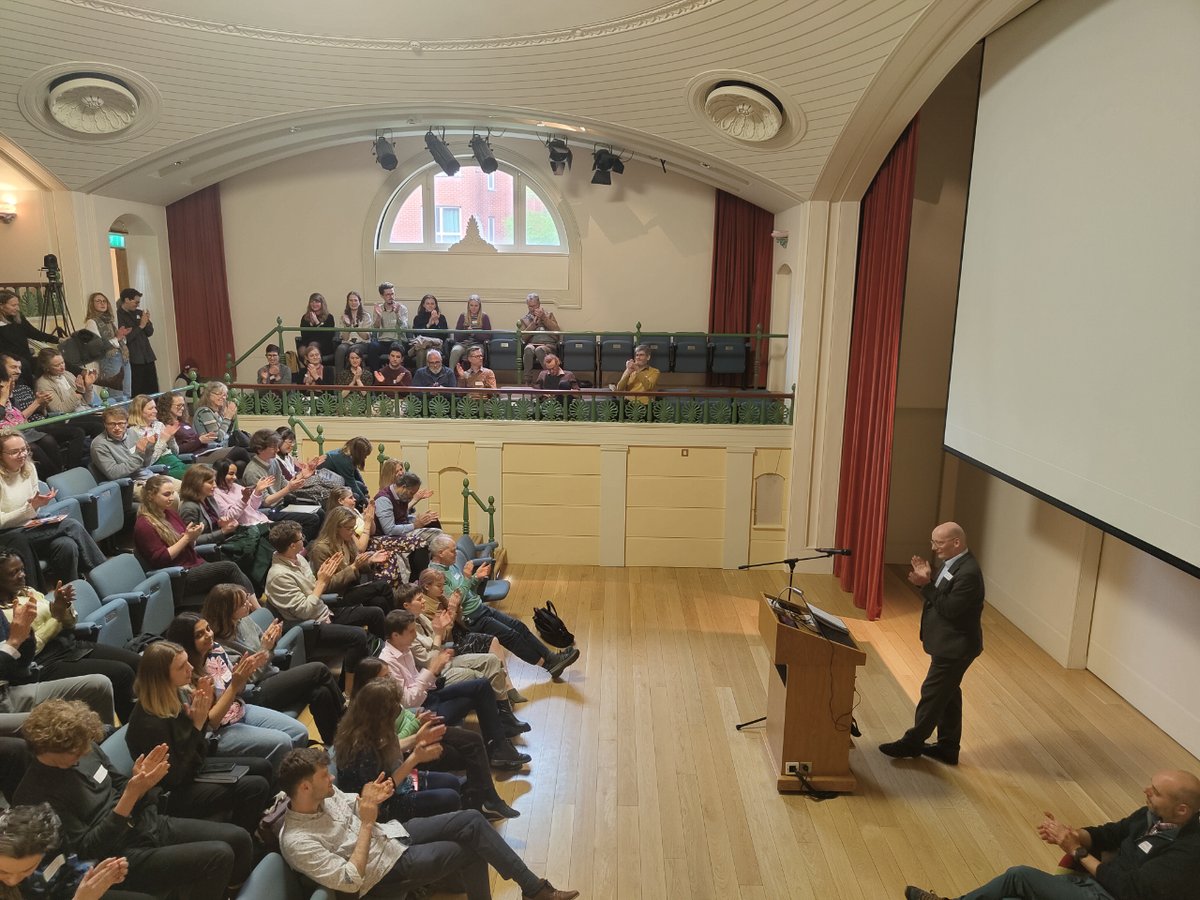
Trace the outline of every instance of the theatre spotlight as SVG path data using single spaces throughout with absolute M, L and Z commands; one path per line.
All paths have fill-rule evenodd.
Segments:
M 474 156 L 484 174 L 492 174 L 498 169 L 498 163 L 490 146 L 488 139 L 475 133 L 469 143 Z
M 425 142 L 430 153 L 435 161 L 446 175 L 453 176 L 458 172 L 461 166 L 444 140 L 437 137 L 430 128 L 425 137 Z
M 594 149 L 593 160 L 593 176 L 590 183 L 595 184 L 611 185 L 611 173 L 624 174 L 624 165 L 620 157 L 609 150 L 602 148 Z
M 396 169 L 398 162 L 395 152 L 394 145 L 384 137 L 380 136 L 376 140 L 374 144 L 374 154 L 378 163 L 384 170 L 389 171 Z
M 570 170 L 572 162 L 572 152 L 564 139 L 554 138 L 546 141 L 549 157 L 550 166 L 553 174 L 559 176 L 563 175 L 565 170 Z

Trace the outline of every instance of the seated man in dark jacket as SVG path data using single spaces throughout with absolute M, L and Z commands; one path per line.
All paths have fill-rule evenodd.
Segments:
M 1005 900 L 1009 898 L 1042 898 L 1092 900 L 1098 897 L 1110 897 L 1116 900 L 1175 900 L 1195 896 L 1200 880 L 1200 779 L 1190 772 L 1165 770 L 1154 774 L 1144 792 L 1147 804 L 1120 821 L 1083 828 L 1072 828 L 1048 814 L 1036 830 L 1046 843 L 1056 845 L 1073 858 L 1084 874 L 1053 875 L 1028 866 L 1012 867 L 992 881 L 962 896 L 964 900 Z M 906 891 L 906 900 L 941 900 L 935 893 L 910 886 Z M 1111 852 L 1111 858 L 1101 861 L 1101 854 Z
M 83 860 L 125 856 L 130 867 L 122 888 L 164 897 L 171 893 L 185 900 L 223 900 L 230 885 L 240 884 L 249 874 L 253 860 L 250 834 L 234 825 L 159 815 L 157 786 L 169 769 L 167 746 L 161 745 L 135 761 L 131 778 L 121 774 L 96 743 L 102 735 L 99 718 L 81 702 L 49 700 L 30 713 L 22 730 L 35 758 L 16 791 L 15 804 L 49 803 L 61 820 L 64 846 Z
M 416 387 L 457 387 L 457 379 L 453 370 L 444 366 L 441 351 L 432 348 L 426 355 L 426 365 L 417 369 L 412 379 L 412 385 Z

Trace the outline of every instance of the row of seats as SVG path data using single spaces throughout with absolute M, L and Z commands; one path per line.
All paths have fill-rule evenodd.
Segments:
M 703 374 L 743 374 L 747 371 L 749 341 L 742 338 L 699 335 L 643 334 L 638 338 L 630 333 L 563 333 L 557 346 L 563 368 L 581 375 L 592 372 L 598 379 L 601 372 L 622 372 L 636 345 L 645 344 L 651 349 L 652 365 L 664 372 Z M 488 343 L 488 360 L 492 368 L 504 370 L 514 368 L 520 339 L 515 333 L 495 333 Z

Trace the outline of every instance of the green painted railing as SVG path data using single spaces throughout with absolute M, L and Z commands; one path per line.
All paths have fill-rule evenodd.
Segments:
M 431 419 L 596 423 L 719 425 L 788 425 L 792 422 L 794 394 L 756 391 L 723 391 L 708 389 L 645 393 L 617 392 L 601 389 L 584 389 L 577 391 L 540 391 L 529 388 L 376 388 L 367 390 L 345 386 L 234 384 L 230 384 L 230 397 L 238 406 L 239 414 L 284 417 L 360 417 L 416 420 Z
M 478 494 L 470 488 L 470 482 L 468 478 L 463 478 L 463 522 L 462 527 L 464 535 L 470 535 L 470 505 L 472 500 L 488 517 L 488 542 L 494 541 L 495 537 L 494 517 L 495 513 L 495 496 L 489 496 L 486 505 Z
M 80 417 L 97 415 L 107 408 L 128 408 L 133 399 L 119 402 L 109 402 L 108 397 L 108 390 L 101 388 L 95 388 L 102 401 L 102 406 L 90 408 L 69 413 L 56 415 L 35 420 L 11 427 L 15 430 L 20 431 L 31 429 L 37 429 L 45 425 L 67 422 Z M 189 397 L 190 402 L 194 404 L 201 385 L 193 380 L 189 386 L 170 390 L 148 395 L 151 399 L 155 399 L 166 394 L 181 393 Z

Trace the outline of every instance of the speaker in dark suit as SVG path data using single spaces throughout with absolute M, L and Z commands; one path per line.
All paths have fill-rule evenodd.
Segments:
M 968 549 L 964 532 L 956 523 L 938 525 L 932 533 L 931 544 L 940 565 L 936 572 L 928 561 L 914 555 L 908 581 L 919 586 L 924 600 L 920 629 L 921 644 L 931 659 L 916 711 L 914 724 L 900 740 L 882 744 L 880 750 L 890 756 L 899 758 L 926 755 L 950 764 L 957 764 L 962 734 L 962 703 L 961 682 L 970 665 L 983 649 L 981 618 L 985 597 L 984 580 L 978 562 Z M 936 729 L 936 744 L 925 744 Z

